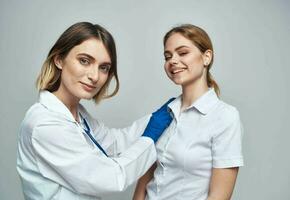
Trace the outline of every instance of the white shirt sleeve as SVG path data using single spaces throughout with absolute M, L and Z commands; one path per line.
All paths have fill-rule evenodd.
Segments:
M 242 128 L 240 119 L 238 111 L 234 108 L 232 108 L 226 112 L 222 120 L 223 121 L 222 125 L 217 129 L 221 130 L 213 137 L 212 142 L 213 168 L 223 168 L 236 167 L 243 166 L 242 145 L 241 143 L 242 139 Z
M 156 153 L 154 143 L 150 138 L 144 137 L 140 138 L 118 157 L 113 158 L 107 157 L 97 148 L 93 148 L 87 144 L 86 140 L 77 128 L 73 126 L 67 126 L 56 121 L 54 122 L 48 122 L 44 124 L 40 124 L 34 128 L 32 136 L 32 143 L 36 156 L 36 160 L 40 173 L 45 177 L 80 194 L 95 195 L 116 191 L 121 191 L 131 184 L 144 174 L 156 160 Z
M 114 154 L 116 155 L 122 152 L 128 148 L 141 137 L 148 123 L 151 116 L 152 115 L 147 115 L 135 121 L 129 126 L 125 128 L 109 128 L 107 127 L 101 122 L 94 120 L 94 131 L 93 129 L 94 134 L 97 139 L 97 141 L 102 141 L 101 143 L 106 144 L 104 145 L 110 144 L 114 139 Z M 106 146 L 103 148 L 107 148 Z

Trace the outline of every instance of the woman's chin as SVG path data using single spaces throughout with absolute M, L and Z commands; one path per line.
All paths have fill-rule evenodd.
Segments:
M 176 79 L 171 79 L 171 81 L 177 85 L 181 86 L 184 82 L 182 81 L 184 80 Z
M 85 92 L 83 92 L 80 94 L 79 95 L 80 99 L 90 100 L 97 94 L 93 93 L 92 93 L 84 91 Z

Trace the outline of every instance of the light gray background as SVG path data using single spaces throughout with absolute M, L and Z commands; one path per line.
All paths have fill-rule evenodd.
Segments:
M 289 148 L 290 133 L 289 106 L 290 98 L 289 94 L 290 54 L 290 5 L 289 1 L 276 0 L 270 1 L 223 1 L 192 0 L 184 1 L 155 1 L 151 0 L 143 1 L 124 0 L 120 1 L 61 1 L 53 0 L 47 1 L 29 0 L 25 1 L 1 0 L 0 7 L 0 67 L 1 80 L 0 89 L 1 100 L 0 131 L 0 200 L 23 200 L 20 182 L 15 168 L 16 162 L 16 149 L 19 126 L 27 109 L 37 100 L 37 92 L 34 86 L 36 77 L 49 50 L 59 36 L 67 27 L 76 22 L 87 21 L 104 25 L 114 36 L 117 44 L 118 56 L 118 68 L 121 84 L 121 89 L 117 96 L 96 106 L 92 103 L 84 102 L 93 115 L 113 127 L 124 127 L 134 120 L 152 111 L 167 99 L 180 93 L 180 89 L 168 80 L 163 70 L 162 39 L 165 32 L 175 25 L 182 23 L 190 23 L 203 27 L 211 36 L 215 50 L 215 61 L 212 71 L 221 88 L 223 100 L 239 108 L 245 131 L 243 144 L 246 167 L 241 168 L 233 198 L 239 200 L 283 200 L 290 199 L 290 184 L 289 167 L 290 163 Z M 126 192 L 120 195 L 111 195 L 105 199 L 130 199 L 134 187 L 130 187 Z

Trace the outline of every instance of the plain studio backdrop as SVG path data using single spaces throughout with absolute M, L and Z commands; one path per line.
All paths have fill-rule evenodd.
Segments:
M 86 21 L 101 24 L 112 33 L 116 41 L 118 56 L 118 69 L 121 86 L 118 95 L 95 106 L 92 102 L 83 102 L 93 116 L 101 120 L 111 127 L 123 127 L 128 125 L 134 120 L 153 111 L 169 98 L 180 94 L 180 89 L 167 78 L 163 68 L 164 61 L 162 40 L 163 36 L 171 27 L 184 23 L 192 23 L 205 29 L 213 41 L 215 53 L 215 59 L 212 72 L 221 88 L 221 96 L 224 101 L 237 107 L 244 125 L 243 149 L 245 164 L 240 171 L 232 200 L 290 200 L 289 152 L 290 130 L 289 104 L 290 100 L 289 87 L 290 61 L 289 57 L 290 37 L 290 2 L 280 0 L 264 1 L 252 0 L 244 1 L 172 0 L 156 1 L 152 0 L 142 1 L 131 0 L 115 1 L 111 0 L 103 1 L 73 1 L 1 0 L 0 7 L 0 40 L 1 76 L 0 93 L 1 97 L 0 124 L 0 200 L 23 200 L 20 182 L 16 169 L 16 152 L 19 127 L 26 111 L 38 98 L 35 81 L 49 50 L 63 31 L 75 22 Z M 134 185 L 121 194 L 111 194 L 104 199 L 108 200 L 112 199 L 125 200 L 132 198 Z

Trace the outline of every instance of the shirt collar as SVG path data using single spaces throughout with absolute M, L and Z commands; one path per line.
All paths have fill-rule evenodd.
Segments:
M 210 88 L 208 91 L 191 104 L 187 109 L 187 110 L 193 108 L 193 107 L 196 109 L 201 113 L 205 115 L 214 107 L 219 100 L 213 88 Z M 168 106 L 176 116 L 179 116 L 181 105 L 181 95 L 171 102 Z
M 170 103 L 169 102 L 168 106 L 171 110 L 175 116 L 179 116 L 181 105 L 181 95 L 179 96 L 174 100 Z
M 205 115 L 218 103 L 219 99 L 216 94 L 214 90 L 214 88 L 210 88 L 207 92 L 197 99 L 189 108 L 194 107 L 200 112 Z
M 62 101 L 58 99 L 55 95 L 50 92 L 46 90 L 44 90 L 40 92 L 39 97 L 39 102 L 49 110 L 63 115 L 69 120 L 75 122 L 75 120 L 73 116 L 69 110 L 63 103 Z

